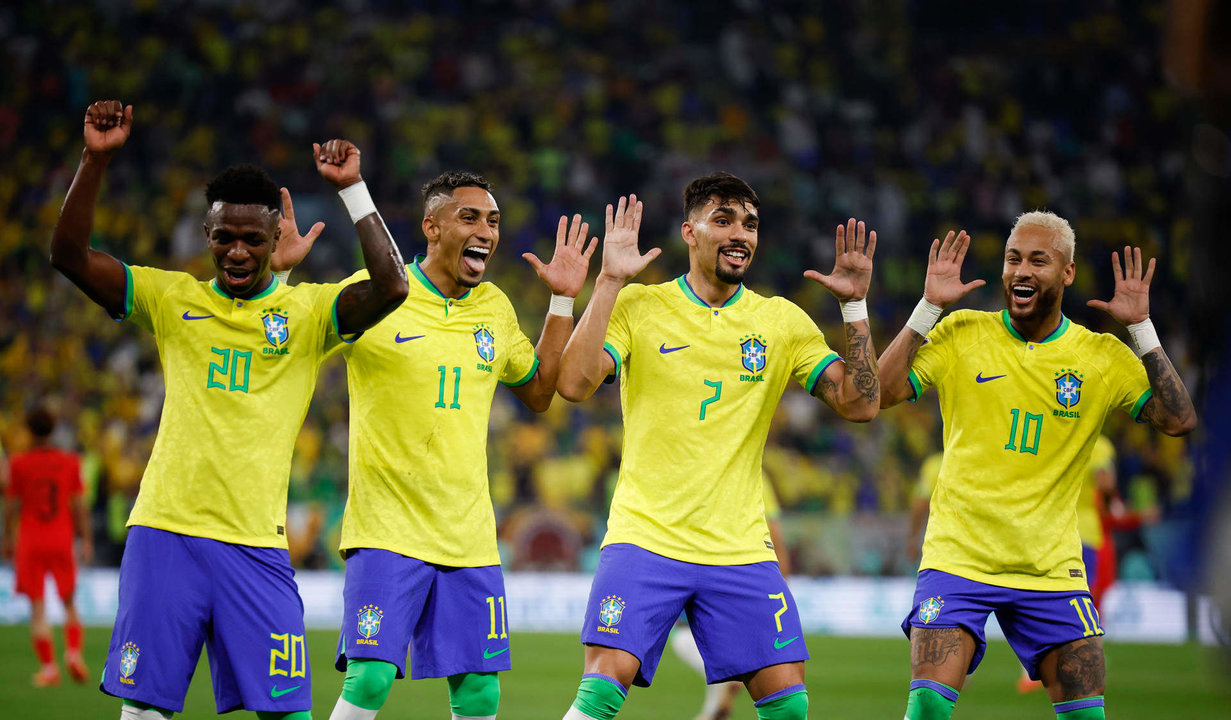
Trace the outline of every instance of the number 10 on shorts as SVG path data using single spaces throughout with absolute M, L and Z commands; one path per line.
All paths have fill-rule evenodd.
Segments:
M 490 629 L 487 639 L 507 639 L 507 617 L 505 607 L 505 596 L 490 596 L 485 599 L 489 609 Z M 497 635 L 497 614 L 496 607 L 497 601 L 499 605 L 500 625 L 500 633 Z

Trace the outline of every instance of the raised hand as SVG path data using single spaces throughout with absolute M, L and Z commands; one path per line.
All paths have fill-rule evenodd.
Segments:
M 804 276 L 821 284 L 841 302 L 857 301 L 866 298 L 870 283 L 873 257 L 876 245 L 876 231 L 867 234 L 864 222 L 851 218 L 845 226 L 837 225 L 835 238 L 836 254 L 834 268 L 828 276 L 813 270 L 805 271 Z
M 86 150 L 93 153 L 109 154 L 122 147 L 130 135 L 132 122 L 132 105 L 124 106 L 122 102 L 115 100 L 94 102 L 87 109 L 84 121 L 84 133 Z
M 559 221 L 555 248 L 550 264 L 544 264 L 534 253 L 525 253 L 521 256 L 528 261 L 553 294 L 573 298 L 577 296 L 585 282 L 589 261 L 597 246 L 598 241 L 597 237 L 591 238 L 587 245 L 586 240 L 589 229 L 588 223 L 582 222 L 580 214 L 573 216 L 571 225 L 567 216 L 562 216 Z
M 653 260 L 661 254 L 661 248 L 652 248 L 642 255 L 638 248 L 638 238 L 643 206 L 634 193 L 625 198 L 621 196 L 615 209 L 609 203 L 606 207 L 601 274 L 625 283 L 640 272 Z
M 275 272 L 290 270 L 297 266 L 306 256 L 325 227 L 324 222 L 315 222 L 306 235 L 300 236 L 295 218 L 291 196 L 288 189 L 284 187 L 281 189 L 282 203 L 282 217 L 279 224 L 280 230 L 275 251 L 271 257 L 271 269 Z
M 1148 265 L 1143 264 L 1140 248 L 1124 247 L 1124 265 L 1122 269 L 1118 253 L 1113 251 L 1112 262 L 1114 280 L 1114 293 L 1111 301 L 1091 300 L 1087 302 L 1088 306 L 1103 310 L 1124 325 L 1136 324 L 1149 318 L 1149 288 L 1155 269 L 1156 259 L 1150 258 Z
M 930 249 L 927 273 L 925 278 L 924 299 L 934 305 L 943 308 L 955 302 L 973 290 L 986 284 L 980 278 L 964 284 L 961 280 L 961 270 L 971 240 L 966 231 L 962 230 L 956 236 L 951 230 L 945 237 L 944 241 L 934 239 Z
M 318 172 L 339 190 L 362 180 L 360 173 L 360 152 L 354 144 L 346 140 L 334 139 L 323 144 L 313 143 L 314 159 Z

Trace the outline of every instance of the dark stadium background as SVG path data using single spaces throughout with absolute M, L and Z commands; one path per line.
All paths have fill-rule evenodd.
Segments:
M 758 291 L 789 296 L 832 334 L 839 332 L 838 304 L 801 272 L 831 267 L 833 227 L 851 215 L 868 221 L 880 237 L 869 307 L 878 349 L 896 333 L 920 295 L 928 244 L 947 230 L 965 228 L 975 239 L 965 276 L 989 280 L 963 307 L 999 308 L 1002 241 L 1018 212 L 1046 207 L 1072 220 L 1077 234 L 1078 279 L 1066 297 L 1065 312 L 1082 325 L 1127 336 L 1111 319 L 1083 303 L 1111 295 L 1110 252 L 1129 242 L 1159 260 L 1150 309 L 1166 348 L 1196 398 L 1206 428 L 1187 440 L 1168 439 L 1118 416 L 1110 422 L 1121 492 L 1133 508 L 1159 510 L 1160 523 L 1118 537 L 1122 576 L 1197 592 L 1225 458 L 1226 402 L 1223 345 L 1227 280 L 1219 267 L 1231 158 L 1227 133 L 1228 10 L 1220 2 L 981 2 L 885 0 L 830 2 L 362 2 L 143 2 L 19 3 L 0 8 L 0 440 L 8 454 L 25 447 L 24 410 L 48 401 L 63 418 L 55 440 L 85 454 L 99 565 L 119 564 L 126 517 L 157 427 L 163 386 L 154 343 L 136 328 L 111 321 L 48 265 L 50 231 L 80 155 L 83 110 L 92 100 L 116 98 L 135 106 L 133 135 L 111 164 L 96 218 L 94 244 L 126 261 L 211 275 L 202 251 L 203 183 L 229 163 L 258 162 L 291 190 L 302 230 L 319 218 L 328 226 L 296 280 L 341 280 L 362 262 L 343 208 L 312 168 L 310 142 L 346 136 L 363 150 L 363 176 L 406 257 L 422 250 L 420 185 L 446 168 L 486 174 L 504 213 L 500 245 L 488 275 L 510 295 L 528 335 L 537 336 L 548 295 L 519 254 L 548 250 L 560 214 L 582 212 L 595 224 L 605 204 L 634 191 L 647 203 L 642 245 L 666 251 L 638 280 L 660 282 L 688 269 L 679 227 L 684 184 L 696 175 L 723 168 L 747 178 L 763 198 L 760 247 L 747 280 Z M 919 463 L 940 445 L 934 399 L 885 412 L 871 426 L 852 426 L 800 392 L 783 398 L 765 468 L 780 497 L 795 571 L 809 575 L 901 576 L 914 572 L 905 552 L 905 516 Z M 545 417 L 531 417 L 506 394 L 496 396 L 488 451 L 504 561 L 510 569 L 592 570 L 619 457 L 618 393 L 601 391 L 589 404 L 557 402 Z M 334 549 L 346 484 L 345 366 L 335 359 L 325 369 L 299 440 L 290 491 L 291 554 L 302 568 L 340 568 Z M 262 443 L 260 427 L 235 428 L 235 443 Z M 905 646 L 887 669 L 905 687 Z M 5 663 L 27 662 L 19 641 Z M 816 540 L 837 538 L 835 553 Z

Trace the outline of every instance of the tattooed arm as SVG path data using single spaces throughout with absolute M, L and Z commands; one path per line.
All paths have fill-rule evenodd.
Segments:
M 1194 430 L 1197 420 L 1195 410 L 1186 388 L 1162 347 L 1158 345 L 1141 356 L 1154 395 L 1141 410 L 1141 418 L 1163 433 L 1174 436 L 1184 435 Z M 1149 321 L 1149 287 L 1156 265 L 1156 258 L 1151 258 L 1147 266 L 1143 263 L 1140 249 L 1126 246 L 1124 250 L 1124 265 L 1121 269 L 1118 253 L 1113 252 L 1112 261 L 1115 284 L 1113 297 L 1110 301 L 1090 300 L 1088 305 L 1105 311 L 1128 327 Z
M 961 282 L 961 267 L 970 243 L 970 239 L 964 230 L 955 235 L 951 230 L 943 240 L 934 239 L 930 251 L 923 298 L 926 303 L 942 310 L 971 291 L 985 284 L 982 279 L 966 283 Z M 917 353 L 926 340 L 925 335 L 913 328 L 912 323 L 904 327 L 880 357 L 881 390 L 880 407 L 887 408 L 914 397 L 914 389 L 909 381 L 909 373 Z M 936 316 L 930 322 L 935 324 Z
M 868 422 L 876 416 L 880 405 L 880 385 L 876 356 L 870 334 L 870 327 L 865 311 L 863 318 L 846 322 L 847 350 L 844 364 L 832 363 L 824 371 L 813 389 L 813 395 L 823 400 L 844 418 L 856 422 Z M 809 269 L 804 276 L 821 284 L 843 303 L 861 302 L 865 300 L 870 284 L 873 257 L 876 243 L 876 232 L 872 232 L 865 237 L 866 225 L 851 218 L 845 226 L 838 226 L 836 232 L 836 255 L 834 269 L 828 276 Z

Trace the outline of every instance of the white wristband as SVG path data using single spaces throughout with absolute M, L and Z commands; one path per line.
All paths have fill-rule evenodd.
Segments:
M 922 297 L 905 325 L 912 329 L 920 335 L 926 337 L 930 331 L 937 323 L 943 310 Z
M 548 314 L 568 317 L 572 318 L 575 299 L 567 296 L 552 295 L 548 310 Z
M 1161 347 L 1161 343 L 1151 319 L 1147 317 L 1144 321 L 1127 326 L 1138 356 L 1141 357 L 1154 349 Z
M 851 323 L 869 319 L 866 304 L 866 298 L 861 300 L 842 303 L 840 305 L 844 323 Z
M 357 223 L 361 219 L 378 211 L 363 180 L 337 191 L 344 204 L 353 223 Z
M 287 285 L 291 271 L 290 269 L 281 271 L 274 272 L 274 277 L 278 280 L 280 284 Z

